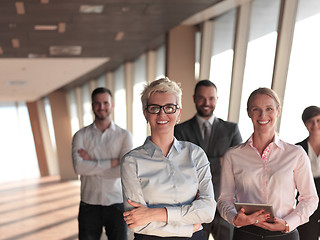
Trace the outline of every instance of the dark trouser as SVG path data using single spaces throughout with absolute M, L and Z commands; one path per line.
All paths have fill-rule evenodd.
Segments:
M 243 227 L 239 228 L 234 228 L 234 233 L 233 240 L 260 240 L 264 239 L 269 240 L 299 240 L 299 234 L 297 229 L 294 230 L 288 233 L 283 233 L 280 231 L 270 231 L 257 227 L 253 225 Z
M 203 234 L 202 230 L 195 232 L 191 238 L 185 237 L 161 237 L 149 235 L 137 234 L 135 232 L 134 236 L 134 240 L 204 240 Z
M 320 205 L 318 205 L 318 207 L 314 213 L 310 216 L 309 222 L 306 223 L 298 227 L 298 229 L 300 237 L 301 240 L 318 240 L 320 236 Z M 320 177 L 314 179 L 318 195 L 319 197 L 320 195 Z
M 203 228 L 204 236 L 206 240 L 209 239 L 210 232 L 213 235 L 214 239 L 215 240 L 230 240 L 232 239 L 233 231 L 233 226 L 223 219 L 220 215 L 218 211 L 216 211 L 215 216 L 212 222 L 207 224 L 202 224 Z
M 104 227 L 108 239 L 113 240 L 127 240 L 127 226 L 123 218 L 123 204 L 115 204 L 110 206 L 92 205 L 80 202 L 79 215 L 78 214 L 79 228 L 79 240 L 100 240 L 102 232 L 102 228 Z

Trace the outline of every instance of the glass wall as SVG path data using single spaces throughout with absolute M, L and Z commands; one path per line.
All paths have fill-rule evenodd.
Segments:
M 69 91 L 68 94 L 69 109 L 71 121 L 71 126 L 72 134 L 74 135 L 79 129 L 80 128 L 79 123 L 77 107 L 76 97 L 74 88 L 73 90 Z
M 106 78 L 105 74 L 101 75 L 97 80 L 97 87 L 106 87 Z
M 217 86 L 218 94 L 218 101 L 217 106 L 215 110 L 215 115 L 223 120 L 227 120 L 228 116 L 228 110 L 230 94 L 231 78 L 233 58 L 234 33 L 235 29 L 235 15 L 237 11 L 233 10 L 219 17 L 214 20 L 213 39 L 212 53 L 210 69 L 210 80 Z
M 91 94 L 89 84 L 88 82 L 81 87 L 82 93 L 83 106 L 82 104 L 83 112 L 83 122 L 84 126 L 86 126 L 90 125 L 93 121 L 93 117 L 91 101 Z
M 124 67 L 123 65 L 117 69 L 114 74 L 114 104 L 115 102 L 114 111 L 114 120 L 117 125 L 125 129 L 127 128 L 126 105 L 126 99 L 125 80 L 124 71 Z
M 166 76 L 166 49 L 164 44 L 163 46 L 159 47 L 156 52 L 157 56 L 156 71 L 156 79 L 158 79 Z
M 320 46 L 320 33 L 319 29 L 320 21 L 320 1 L 316 0 L 305 0 L 299 1 L 297 17 L 297 21 L 295 26 L 293 42 L 288 73 L 286 89 L 283 107 L 280 134 L 286 141 L 293 143 L 301 141 L 307 137 L 308 133 L 301 119 L 302 112 L 307 106 L 314 105 L 320 106 L 320 99 L 319 95 L 320 83 L 320 70 L 319 66 Z
M 251 18 L 249 38 L 245 68 L 243 86 L 239 120 L 239 126 L 243 139 L 246 140 L 251 134 L 253 130 L 251 121 L 247 115 L 246 106 L 247 100 L 251 92 L 259 87 L 267 87 L 271 88 L 272 78 L 276 46 L 278 21 L 280 6 L 280 0 L 254 0 L 252 7 L 252 14 Z
M 133 141 L 134 147 L 140 146 L 144 143 L 146 136 L 147 125 L 143 114 L 141 100 L 140 101 L 141 93 L 147 81 L 146 76 L 146 57 L 147 56 L 143 55 L 141 57 L 137 59 L 134 63 L 134 73 L 133 96 L 133 117 L 132 115 L 133 123 Z
M 195 79 L 198 80 L 199 80 L 200 74 L 200 60 L 201 44 L 201 37 L 202 35 L 200 31 L 197 31 L 195 37 Z
M 0 131 L 1 133 L 0 138 L 1 154 L 0 183 L 16 180 L 20 180 L 38 177 L 40 176 L 35 148 L 28 110 L 25 103 L 0 103 Z
M 55 135 L 54 131 L 52 115 L 50 102 L 48 98 L 49 97 L 45 97 L 44 99 L 44 103 L 45 111 L 48 127 L 51 143 L 53 150 L 56 151 L 56 146 Z

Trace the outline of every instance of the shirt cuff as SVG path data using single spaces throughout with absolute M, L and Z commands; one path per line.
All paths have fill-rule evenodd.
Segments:
M 300 224 L 299 220 L 296 216 L 292 215 L 291 217 L 290 215 L 286 217 L 282 220 L 285 220 L 289 226 L 289 232 L 290 232 L 296 228 Z
M 193 226 L 192 224 L 186 225 L 180 225 L 181 223 L 181 216 L 182 216 L 181 212 L 181 208 L 177 207 L 165 207 L 167 211 L 167 223 L 170 224 L 175 224 L 178 222 L 180 226 L 179 227 L 178 235 L 181 236 L 185 236 L 187 233 L 188 237 L 192 237 L 193 233 Z M 199 228 L 202 229 L 202 228 L 203 227 Z
M 233 220 L 237 214 L 238 213 L 230 212 L 227 214 L 227 219 L 230 224 L 238 228 L 240 227 L 238 226 L 236 226 L 233 221 Z
M 167 213 L 167 220 L 169 224 L 173 222 L 180 222 L 181 220 L 181 209 L 178 207 L 166 207 Z

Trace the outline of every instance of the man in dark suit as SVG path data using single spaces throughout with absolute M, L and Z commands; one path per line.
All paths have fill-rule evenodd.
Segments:
M 175 126 L 175 137 L 179 140 L 189 141 L 201 147 L 205 150 L 211 165 L 211 171 L 216 201 L 220 193 L 220 181 L 221 163 L 222 157 L 228 148 L 241 143 L 242 139 L 237 124 L 216 118 L 213 113 L 218 99 L 216 86 L 209 80 L 202 80 L 197 83 L 194 92 L 193 98 L 197 112 L 195 116 L 189 120 Z M 209 238 L 210 233 L 212 234 L 215 240 L 232 240 L 233 226 L 224 220 L 217 211 L 215 217 L 212 223 L 208 224 L 203 224 L 204 229 L 205 239 Z

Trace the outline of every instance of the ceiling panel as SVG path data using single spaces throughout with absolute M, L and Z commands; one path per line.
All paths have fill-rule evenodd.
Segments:
M 33 60 L 36 54 L 41 55 L 42 68 L 46 67 L 46 61 L 48 69 L 57 66 L 56 70 L 49 73 L 59 72 L 60 65 L 52 65 L 49 59 L 67 59 L 71 61 L 85 58 L 88 63 L 90 59 L 103 58 L 109 58 L 108 62 L 101 65 L 88 64 L 93 67 L 81 75 L 73 74 L 76 78 L 65 79 L 63 84 L 56 84 L 56 88 L 73 86 L 91 78 L 95 78 L 105 72 L 114 70 L 125 61 L 132 61 L 145 51 L 154 49 L 164 43 L 166 32 L 197 12 L 219 2 L 219 0 L 80 0 L 49 0 L 49 4 L 43 4 L 38 0 L 19 0 L 24 6 L 25 14 L 17 16 L 15 2 L 11 0 L 0 0 L 0 50 L 0 61 L 17 59 L 17 61 L 9 61 L 8 64 L 12 64 L 10 77 L 14 78 L 14 73 L 25 66 L 30 68 L 30 64 L 37 64 Z M 82 46 L 81 55 L 76 56 L 64 55 L 52 56 L 48 53 L 50 46 Z M 31 99 L 38 99 L 48 92 L 47 84 L 40 84 L 44 81 L 39 74 L 35 73 L 32 80 L 29 80 L 29 84 L 36 88 L 44 87 Z M 9 85 L 4 84 L 9 74 L 0 65 L 0 89 L 8 89 L 2 91 L 0 101 L 5 101 L 5 94 L 11 92 L 9 99 L 15 99 Z M 50 31 L 34 31 L 34 25 L 57 25 L 64 22 L 67 30 L 60 34 L 58 30 Z M 80 5 L 102 5 L 104 10 L 100 13 L 79 13 Z M 115 36 L 120 31 L 124 32 L 124 37 L 120 42 L 115 41 Z M 17 39 L 20 44 L 19 48 L 13 48 L 11 39 Z M 30 100 L 32 94 L 26 89 L 26 100 Z M 36 65 L 31 69 L 37 69 Z

